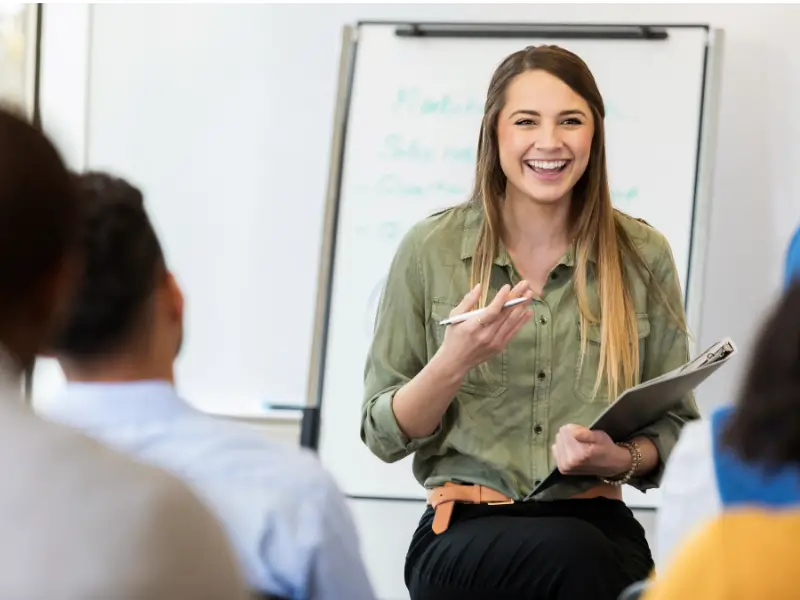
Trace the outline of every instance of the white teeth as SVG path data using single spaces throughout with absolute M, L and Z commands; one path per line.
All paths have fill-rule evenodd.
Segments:
M 539 169 L 548 170 L 552 170 L 561 168 L 566 165 L 568 161 L 564 160 L 550 161 L 546 161 L 537 160 L 533 161 L 525 161 L 530 166 Z

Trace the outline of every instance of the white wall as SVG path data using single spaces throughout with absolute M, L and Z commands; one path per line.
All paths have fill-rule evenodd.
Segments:
M 731 334 L 743 350 L 743 357 L 724 374 L 705 384 L 698 396 L 704 412 L 732 397 L 754 333 L 766 307 L 779 289 L 784 249 L 794 227 L 800 222 L 800 125 L 800 55 L 788 50 L 800 23 L 800 5 L 523 5 L 317 5 L 312 9 L 297 5 L 94 5 L 90 11 L 84 6 L 47 4 L 44 11 L 43 118 L 73 165 L 107 165 L 140 179 L 162 201 L 177 202 L 172 214 L 199 209 L 180 194 L 181 186 L 211 181 L 212 173 L 191 168 L 196 155 L 209 159 L 209 147 L 241 143 L 260 170 L 218 173 L 215 177 L 228 178 L 235 199 L 238 186 L 259 197 L 241 217 L 273 222 L 279 206 L 302 211 L 303 243 L 317 245 L 320 231 L 335 90 L 339 28 L 346 22 L 369 18 L 431 20 L 601 22 L 706 22 L 726 31 L 714 191 L 700 344 Z M 311 290 L 317 281 L 315 261 L 295 262 L 291 268 L 254 272 L 254 279 L 270 277 L 276 294 L 262 302 L 270 317 L 256 324 L 265 328 L 287 317 L 287 305 L 298 324 L 298 335 L 286 341 L 283 354 L 271 356 L 286 366 L 269 372 L 269 384 L 287 398 L 304 398 L 314 300 L 305 296 L 288 298 L 293 290 Z M 381 599 L 403 599 L 402 556 L 420 510 L 378 503 L 353 504 L 362 532 L 366 556 Z M 162 111 L 175 111 L 175 124 L 193 133 L 189 148 L 179 151 Z M 58 374 L 40 369 L 36 384 L 39 390 L 58 387 Z M 179 46 L 194 38 L 212 48 L 182 53 Z M 236 244 L 237 231 L 227 231 L 207 244 Z M 215 86 L 206 96 L 193 87 L 205 74 Z M 258 258 L 267 266 L 288 259 L 276 251 Z M 175 222 L 164 219 L 167 245 L 173 243 Z M 267 98 L 260 117 L 252 103 L 252 95 Z M 277 126 L 288 128 L 292 135 L 276 137 Z M 161 60 L 153 59 L 152 47 L 161 48 Z M 314 92 L 298 94 L 299 85 Z M 227 101 L 209 104 L 210 97 Z M 191 326 L 205 327 L 201 318 Z M 159 163 L 166 166 L 154 176 Z

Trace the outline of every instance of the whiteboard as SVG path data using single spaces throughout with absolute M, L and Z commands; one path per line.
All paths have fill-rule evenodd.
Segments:
M 382 284 L 400 240 L 412 225 L 434 211 L 465 201 L 472 185 L 476 146 L 486 89 L 494 69 L 505 56 L 529 44 L 554 43 L 543 39 L 420 38 L 398 37 L 395 23 L 360 24 L 343 50 L 341 156 L 334 157 L 327 251 L 330 264 L 328 299 L 322 323 L 318 391 L 321 408 L 319 455 L 346 494 L 359 497 L 424 498 L 424 489 L 413 477 L 410 458 L 387 465 L 372 455 L 359 439 L 364 367 Z M 696 192 L 708 31 L 706 27 L 668 27 L 666 41 L 599 40 L 555 40 L 587 61 L 605 98 L 608 166 L 613 201 L 618 208 L 647 220 L 667 236 L 673 250 L 682 286 L 688 292 L 693 240 L 705 235 L 695 227 Z M 653 506 L 658 492 L 642 495 L 631 488 L 624 491 L 631 504 Z

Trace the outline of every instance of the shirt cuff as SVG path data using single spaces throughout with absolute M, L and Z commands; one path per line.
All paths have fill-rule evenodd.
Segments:
M 650 440 L 656 448 L 658 455 L 656 465 L 648 473 L 638 476 L 632 477 L 628 484 L 642 492 L 659 487 L 664 474 L 666 463 L 677 441 L 680 432 L 677 423 L 667 416 L 666 418 L 633 434 L 630 438 L 644 437 Z
M 375 399 L 370 412 L 370 426 L 367 432 L 367 443 L 370 448 L 378 457 L 387 462 L 393 462 L 411 454 L 426 445 L 441 433 L 441 424 L 437 425 L 435 431 L 429 435 L 421 438 L 409 439 L 401 430 L 398 424 L 392 408 L 392 401 L 398 389 L 394 389 L 383 393 Z

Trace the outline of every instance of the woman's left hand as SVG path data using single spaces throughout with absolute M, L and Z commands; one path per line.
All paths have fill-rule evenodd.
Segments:
M 626 448 L 617 446 L 611 438 L 604 432 L 590 429 L 577 425 L 569 424 L 561 427 L 556 436 L 556 443 L 551 446 L 559 471 L 567 475 L 588 475 L 609 478 L 623 474 L 630 469 L 632 462 L 631 454 Z

